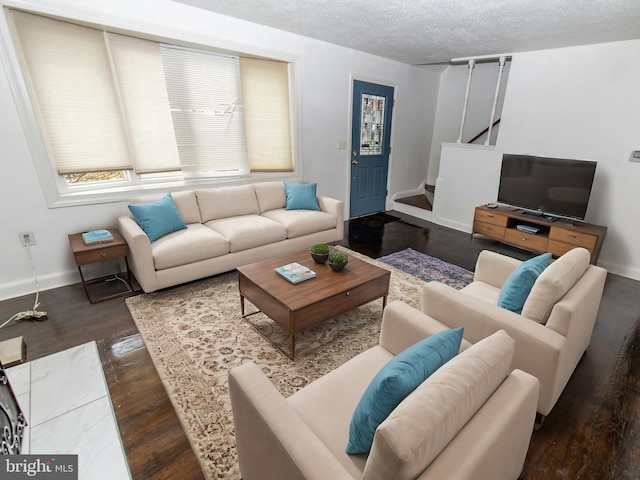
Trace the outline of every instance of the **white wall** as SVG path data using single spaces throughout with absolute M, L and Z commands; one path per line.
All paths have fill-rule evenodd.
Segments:
M 396 95 L 396 101 L 394 127 L 392 142 L 393 146 L 391 158 L 391 173 L 389 179 L 389 192 L 387 209 L 394 208 L 390 200 L 394 194 L 420 188 L 427 177 L 429 166 L 429 156 L 431 148 L 432 134 L 435 125 L 436 107 L 440 74 L 426 70 L 412 69 L 406 72 L 408 83 L 411 87 L 403 90 Z M 400 114 L 406 110 L 414 108 L 418 106 L 424 113 L 421 125 L 411 125 L 412 118 Z M 425 75 L 428 75 L 425 83 Z
M 493 155 L 487 154 L 472 168 L 456 171 L 465 177 L 456 181 L 498 186 L 495 176 L 503 152 L 592 160 L 596 160 L 598 164 L 586 221 L 607 226 L 608 231 L 598 263 L 612 272 L 640 280 L 640 249 L 637 242 L 640 237 L 640 163 L 628 162 L 632 151 L 640 147 L 640 40 L 636 40 L 519 54 L 514 56 L 503 109 L 500 135 Z M 473 208 L 479 203 L 475 196 L 465 197 L 447 186 L 453 182 L 451 178 L 437 179 L 445 188 L 437 190 L 436 203 L 455 202 L 454 216 L 434 221 L 462 225 L 461 230 L 470 231 Z M 471 152 L 458 150 L 452 157 L 464 156 L 468 162 Z M 482 201 L 495 201 L 497 190 L 492 197 Z M 452 167 L 444 170 L 452 173 Z
M 415 187 L 416 177 L 426 177 L 426 159 L 430 150 L 438 77 L 425 70 L 360 52 L 219 15 L 166 0 L 110 0 L 63 0 L 45 3 L 34 0 L 0 0 L 1 4 L 8 4 L 98 23 L 103 23 L 130 30 L 250 53 L 284 57 L 296 61 L 298 97 L 299 153 L 304 180 L 317 182 L 321 193 L 348 201 L 350 149 L 337 150 L 337 139 L 350 139 L 350 100 L 352 79 L 360 79 L 394 86 L 397 100 L 394 118 L 390 171 L 389 195 Z M 0 233 L 0 300 L 36 291 L 26 249 L 20 245 L 17 232 L 33 231 L 38 242 L 32 250 L 41 290 L 80 281 L 68 243 L 67 234 L 97 228 L 113 227 L 117 216 L 126 213 L 126 202 L 76 207 L 47 209 L 4 68 L 0 73 L 0 142 L 2 146 L 0 202 L 2 206 L 2 229 Z

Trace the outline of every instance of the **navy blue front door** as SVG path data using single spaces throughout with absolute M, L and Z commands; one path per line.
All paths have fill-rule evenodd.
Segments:
M 393 87 L 363 82 L 354 80 L 352 114 L 352 141 L 350 195 L 350 216 L 354 217 L 385 210 L 386 204 L 388 168 L 390 151 L 391 122 L 393 107 Z

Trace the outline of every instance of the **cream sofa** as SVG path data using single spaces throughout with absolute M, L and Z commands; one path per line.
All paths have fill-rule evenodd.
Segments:
M 228 374 L 240 471 L 244 480 L 346 479 L 495 480 L 516 479 L 521 473 L 533 428 L 538 392 L 538 379 L 524 372 L 510 369 L 515 342 L 504 332 L 499 332 L 473 346 L 463 340 L 460 353 L 437 370 L 401 402 L 378 427 L 369 454 L 345 454 L 351 418 L 361 396 L 377 372 L 394 356 L 426 337 L 447 329 L 443 324 L 399 301 L 390 303 L 384 310 L 379 345 L 371 348 L 287 398 L 282 396 L 256 364 L 248 363 L 234 369 Z
M 521 369 L 537 377 L 540 382 L 540 394 L 538 402 L 539 423 L 550 413 L 590 342 L 607 274 L 606 269 L 590 264 L 590 254 L 585 248 L 575 248 L 562 256 L 545 269 L 536 280 L 525 302 L 521 314 L 496 306 L 501 288 L 509 276 L 522 262 L 516 259 L 490 251 L 481 252 L 476 264 L 473 282 L 460 291 L 441 283 L 431 282 L 424 287 L 421 309 L 424 313 L 435 317 L 450 328 L 464 327 L 464 338 L 474 343 L 499 330 L 504 330 L 517 342 L 512 367 Z
M 152 242 L 130 214 L 118 217 L 118 227 L 128 246 L 128 259 L 131 271 L 144 291 L 148 293 L 161 289 L 235 269 L 239 266 L 300 249 L 307 248 L 316 243 L 330 243 L 340 241 L 344 236 L 343 202 L 319 195 L 317 199 L 320 210 L 285 210 L 286 198 L 284 182 L 277 181 L 246 185 L 174 192 L 172 196 L 179 213 L 187 227 L 164 236 Z M 133 202 L 149 202 L 147 198 L 131 200 Z

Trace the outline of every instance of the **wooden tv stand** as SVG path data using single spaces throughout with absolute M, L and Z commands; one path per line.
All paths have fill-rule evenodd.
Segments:
M 554 220 L 529 214 L 519 208 L 500 205 L 496 208 L 490 208 L 484 205 L 476 207 L 472 234 L 480 234 L 510 245 L 535 253 L 551 252 L 554 257 L 558 257 L 575 247 L 585 247 L 591 254 L 591 263 L 596 264 L 607 231 L 607 227 L 561 218 Z M 539 232 L 532 234 L 516 229 L 519 224 L 538 228 Z

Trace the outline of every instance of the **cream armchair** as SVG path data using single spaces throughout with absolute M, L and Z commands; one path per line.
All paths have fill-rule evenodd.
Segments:
M 474 343 L 499 330 L 504 330 L 517 342 L 512 367 L 523 370 L 537 377 L 540 382 L 540 395 L 538 401 L 538 426 L 553 408 L 579 361 L 589 345 L 607 274 L 605 269 L 589 264 L 590 256 L 588 251 L 582 248 L 575 248 L 549 265 L 536 280 L 520 314 L 497 306 L 500 289 L 513 270 L 521 264 L 519 260 L 489 251 L 482 251 L 477 261 L 473 282 L 460 291 L 437 282 L 431 282 L 424 288 L 421 309 L 425 313 L 438 319 L 450 328 L 464 326 L 464 339 Z
M 535 377 L 519 370 L 509 370 L 515 342 L 504 332 L 499 332 L 473 346 L 463 340 L 460 353 L 437 370 L 401 402 L 376 430 L 372 448 L 368 454 L 345 454 L 351 418 L 361 396 L 377 372 L 398 353 L 426 337 L 447 329 L 444 325 L 397 300 L 384 309 L 379 345 L 371 348 L 287 398 L 283 397 L 255 363 L 248 363 L 234 369 L 228 375 L 240 472 L 244 480 L 349 479 L 466 479 L 483 480 L 515 479 L 521 474 L 533 427 L 539 384 Z

